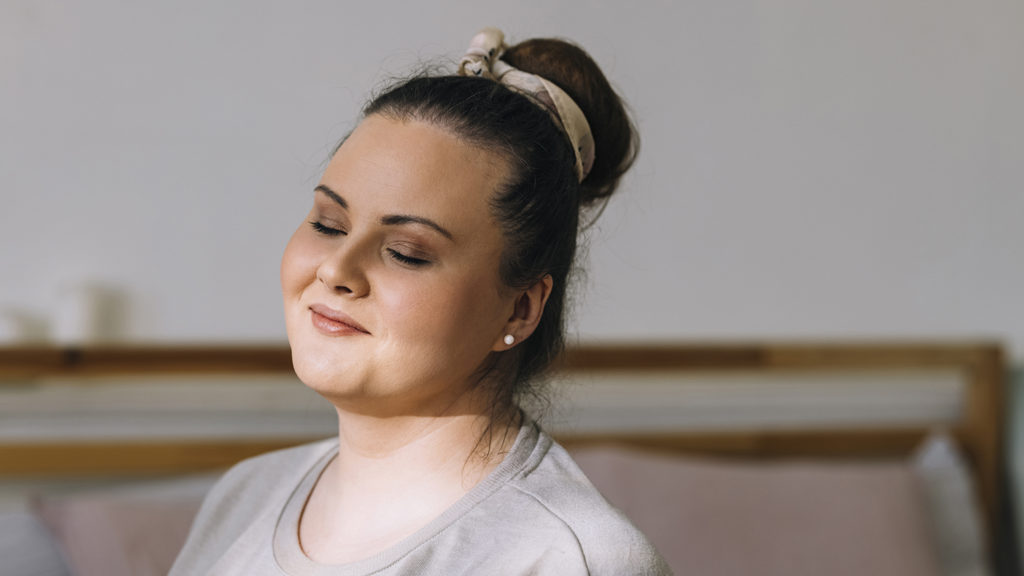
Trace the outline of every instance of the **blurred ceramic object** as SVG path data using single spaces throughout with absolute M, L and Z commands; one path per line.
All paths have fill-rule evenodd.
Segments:
M 21 316 L 15 311 L 0 309 L 0 344 L 15 344 L 25 340 L 25 330 Z
M 52 339 L 59 345 L 82 345 L 106 342 L 116 339 L 119 319 L 120 299 L 117 291 L 102 285 L 84 282 L 64 285 L 58 293 L 52 315 Z

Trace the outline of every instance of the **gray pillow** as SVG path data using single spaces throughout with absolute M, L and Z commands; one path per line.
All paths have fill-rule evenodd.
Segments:
M 0 564 L 0 576 L 70 576 L 70 573 L 54 539 L 50 533 L 33 514 L 26 512 L 0 513 L 0 556 L 3 560 Z

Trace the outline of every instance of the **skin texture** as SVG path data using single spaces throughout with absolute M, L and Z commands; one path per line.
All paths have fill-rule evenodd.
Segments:
M 511 348 L 502 339 L 511 333 L 519 344 L 534 331 L 551 288 L 550 276 L 526 290 L 514 291 L 502 285 L 497 271 L 504 240 L 489 212 L 488 199 L 507 176 L 508 165 L 501 157 L 463 142 L 447 130 L 425 123 L 370 116 L 351 134 L 328 165 L 315 195 L 313 209 L 291 238 L 282 259 L 281 276 L 286 324 L 296 372 L 302 381 L 333 403 L 339 415 L 339 454 L 317 482 L 300 522 L 300 539 L 308 556 L 323 563 L 340 563 L 366 557 L 396 542 L 436 517 L 493 469 L 514 437 L 515 422 L 501 425 L 490 448 L 496 458 L 482 462 L 470 458 L 488 422 L 488 398 L 477 384 L 479 368 L 491 353 Z M 323 317 L 343 315 L 340 322 Z

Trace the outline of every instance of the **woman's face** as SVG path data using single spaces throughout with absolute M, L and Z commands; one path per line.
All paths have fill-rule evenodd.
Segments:
M 376 414 L 415 414 L 448 403 L 465 390 L 473 375 L 492 349 L 503 349 L 502 338 L 514 308 L 515 295 L 503 287 L 497 271 L 504 241 L 489 211 L 488 200 L 507 174 L 508 164 L 498 156 L 464 143 L 448 132 L 420 121 L 403 122 L 376 115 L 366 118 L 348 138 L 330 162 L 315 193 L 313 207 L 288 244 L 282 260 L 281 275 L 287 331 L 298 376 L 311 387 L 346 409 Z

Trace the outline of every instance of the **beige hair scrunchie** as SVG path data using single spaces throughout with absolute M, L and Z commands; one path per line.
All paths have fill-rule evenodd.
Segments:
M 570 139 L 576 158 L 575 169 L 580 182 L 592 169 L 595 153 L 595 144 L 589 124 L 583 112 L 567 93 L 553 83 L 539 76 L 519 70 L 499 59 L 505 50 L 504 35 L 500 30 L 488 27 L 475 35 L 465 55 L 460 62 L 458 74 L 465 76 L 479 76 L 497 81 L 530 96 L 556 119 Z

